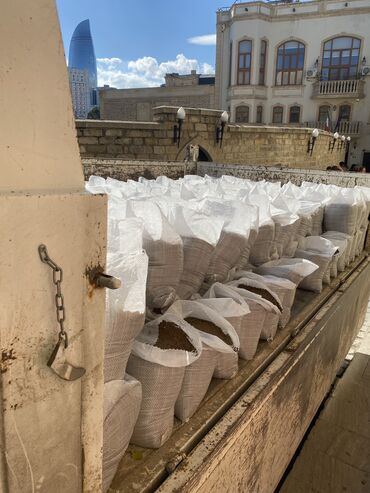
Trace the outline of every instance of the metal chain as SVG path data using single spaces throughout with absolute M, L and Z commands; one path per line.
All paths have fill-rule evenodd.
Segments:
M 63 340 L 65 348 L 69 347 L 68 346 L 68 338 L 67 333 L 64 327 L 65 317 L 65 312 L 64 299 L 61 288 L 61 284 L 63 280 L 63 272 L 62 268 L 55 263 L 49 256 L 45 245 L 41 244 L 38 248 L 39 253 L 41 261 L 51 267 L 53 271 L 53 282 L 56 286 L 56 291 L 55 300 L 57 321 L 60 327 L 59 336 L 59 340 Z

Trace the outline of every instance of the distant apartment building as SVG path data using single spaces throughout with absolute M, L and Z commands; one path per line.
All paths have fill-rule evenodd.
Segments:
M 89 20 L 87 19 L 77 25 L 73 33 L 69 50 L 68 68 L 70 75 L 70 80 L 73 106 L 76 118 L 86 118 L 89 111 L 98 105 L 97 80 L 97 69 L 95 53 L 91 33 Z M 87 92 L 87 101 L 86 98 L 86 90 Z
M 231 122 L 241 123 L 283 125 L 306 125 L 334 131 L 351 137 L 349 164 L 370 164 L 370 0 L 316 0 L 304 2 L 235 2 L 230 8 L 220 9 L 217 15 L 216 76 L 215 95 L 215 107 L 229 110 Z
M 211 75 L 201 75 L 192 70 L 191 74 L 181 75 L 174 73 L 165 75 L 165 84 L 159 87 L 128 89 L 117 89 L 106 86 L 99 88 L 99 97 L 101 118 L 109 120 L 142 121 L 152 121 L 152 109 L 157 106 L 165 105 L 190 107 L 199 108 L 214 108 L 214 97 L 215 77 Z
M 69 75 L 70 85 L 72 96 L 72 101 L 74 113 L 76 118 L 86 118 L 87 115 L 91 107 L 90 100 L 90 93 L 89 76 L 87 70 L 81 70 L 71 68 L 73 69 L 69 69 Z

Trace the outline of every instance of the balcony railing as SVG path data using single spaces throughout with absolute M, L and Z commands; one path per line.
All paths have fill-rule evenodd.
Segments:
M 309 128 L 317 128 L 323 130 L 327 130 L 333 132 L 337 132 L 340 134 L 355 136 L 361 134 L 361 122 L 357 121 L 341 121 L 338 126 L 333 122 L 328 130 L 325 122 L 321 122 L 315 121 L 317 122 L 306 122 L 305 125 Z
M 343 80 L 323 81 L 319 81 L 313 84 L 313 97 L 329 98 L 333 97 L 342 96 L 358 98 L 364 98 L 364 81 L 359 79 L 353 80 Z

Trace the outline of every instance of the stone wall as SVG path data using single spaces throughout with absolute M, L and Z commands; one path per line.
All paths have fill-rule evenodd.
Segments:
M 170 105 L 177 107 L 214 108 L 214 85 L 200 85 L 186 84 L 184 80 L 182 85 L 177 85 L 171 82 L 171 86 L 163 87 L 132 89 L 124 89 L 102 88 L 99 92 L 99 97 L 101 118 L 105 120 L 134 121 L 142 122 L 153 121 L 154 111 L 154 107 Z M 181 81 L 182 76 L 179 76 Z
M 173 144 L 173 128 L 176 122 L 177 107 L 157 107 L 154 112 L 154 122 L 133 122 L 77 120 L 76 124 L 81 156 L 99 158 L 122 158 L 128 160 L 167 161 L 171 162 L 184 160 L 186 148 L 189 144 L 200 146 L 201 160 L 244 165 L 281 166 L 291 168 L 320 169 L 325 170 L 327 166 L 337 165 L 344 158 L 345 150 L 336 145 L 333 152 L 328 149 L 333 136 L 326 132 L 321 132 L 316 142 L 312 155 L 306 151 L 313 129 L 288 127 L 246 126 L 232 124 L 226 125 L 222 146 L 216 143 L 216 128 L 219 124 L 221 112 L 217 110 L 199 109 L 186 109 L 186 118 L 183 124 L 180 145 Z
M 279 181 L 283 183 L 291 182 L 299 186 L 304 181 L 316 183 L 333 184 L 339 186 L 351 188 L 357 185 L 370 187 L 370 175 L 365 173 L 349 173 L 330 171 L 313 170 L 291 169 L 272 167 L 261 167 L 233 165 L 229 164 L 207 163 L 198 163 L 197 168 L 197 174 L 201 176 L 207 175 L 217 177 L 224 175 L 230 175 L 255 181 L 265 180 L 270 181 Z
M 182 177 L 186 174 L 196 174 L 197 170 L 197 163 L 151 161 L 127 160 L 116 158 L 117 159 L 94 158 L 87 158 L 82 160 L 83 167 L 86 181 L 92 175 L 101 176 L 105 178 L 109 177 L 124 181 L 129 180 L 138 180 L 139 176 L 149 179 L 154 179 L 159 176 L 166 176 L 170 178 L 175 179 Z

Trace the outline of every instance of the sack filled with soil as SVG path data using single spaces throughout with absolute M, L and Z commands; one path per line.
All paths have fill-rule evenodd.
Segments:
M 251 298 L 263 305 L 266 312 L 265 317 L 260 336 L 262 340 L 272 341 L 276 333 L 282 309 L 282 304 L 277 295 L 264 284 L 253 279 L 247 278 L 241 278 L 228 284 L 253 294 L 260 298 L 260 299 L 253 297 Z
M 134 340 L 143 328 L 145 313 L 145 297 L 148 260 L 146 253 L 142 252 L 132 255 L 123 255 L 118 252 L 107 255 L 107 272 L 121 280 L 121 288 L 107 291 L 107 302 L 104 363 L 104 382 L 123 379 L 127 362 Z
M 115 380 L 105 383 L 104 388 L 104 411 L 103 434 L 103 493 L 107 492 L 112 481 L 116 473 L 119 463 L 125 452 L 129 443 L 140 410 L 142 395 L 141 384 L 136 380 L 128 375 L 126 375 L 124 380 Z
M 248 243 L 247 236 L 246 234 L 243 236 L 239 234 L 227 231 L 223 231 L 218 243 L 213 251 L 208 269 L 205 278 L 205 282 L 208 284 L 212 284 L 215 282 L 222 282 L 226 280 L 230 271 L 237 263 L 241 257 Z
M 258 234 L 257 229 L 251 229 L 246 245 L 244 249 L 240 258 L 236 264 L 235 267 L 236 270 L 240 270 L 248 268 L 249 264 L 250 254 L 250 252 L 256 240 Z
M 296 253 L 296 257 L 309 260 L 316 264 L 319 267 L 315 271 L 304 279 L 299 286 L 300 288 L 319 293 L 321 292 L 324 278 L 325 277 L 327 283 L 330 284 L 330 264 L 334 255 L 338 250 L 330 240 L 320 237 L 315 237 L 311 236 L 304 239 Z
M 296 257 L 302 259 L 306 259 L 312 262 L 319 268 L 314 272 L 301 281 L 298 288 L 314 292 L 321 293 L 323 285 L 323 279 L 326 271 L 329 267 L 329 284 L 330 282 L 330 269 L 329 265 L 331 261 L 331 257 L 326 256 L 314 251 L 309 251 L 297 249 L 296 253 Z
M 244 315 L 241 319 L 239 328 L 234 327 L 238 334 L 240 343 L 239 353 L 239 357 L 246 360 L 252 360 L 256 352 L 263 325 L 265 319 L 266 311 L 259 303 L 252 299 L 248 299 L 248 293 L 228 284 L 215 283 L 204 295 L 204 298 L 230 298 L 245 308 L 248 308 L 249 312 Z M 251 293 L 250 292 L 251 297 L 256 296 Z
M 136 217 L 141 218 L 144 224 L 143 237 L 143 246 L 148 256 L 149 260 L 147 284 L 146 288 L 147 304 L 150 308 L 164 308 L 170 305 L 176 298 L 176 291 L 179 284 L 181 274 L 183 267 L 183 250 L 182 241 L 180 237 L 172 227 L 162 213 L 157 204 L 148 198 L 135 198 L 127 201 L 127 215 L 131 217 Z
M 206 198 L 201 209 L 212 217 L 223 220 L 223 228 L 218 242 L 212 254 L 210 263 L 205 278 L 205 283 L 210 284 L 217 282 L 222 282 L 226 280 L 230 271 L 237 263 L 241 257 L 247 245 L 249 234 L 251 227 L 251 220 L 250 211 L 253 209 L 248 205 L 236 200 Z
M 207 391 L 215 370 L 216 360 L 218 353 L 212 348 L 205 346 L 203 346 L 202 352 L 199 358 L 193 363 L 185 368 L 184 376 L 180 392 L 175 405 L 175 416 L 183 422 L 186 421 L 195 413 L 199 406 Z
M 217 312 L 229 322 L 234 328 L 237 334 L 239 333 L 244 316 L 248 314 L 250 311 L 248 307 L 245 303 L 236 301 L 230 298 L 203 298 L 197 300 L 197 302 L 205 305 Z M 238 353 L 224 353 L 218 352 L 216 365 L 214 373 L 214 378 L 226 379 L 230 379 L 234 377 L 238 370 Z
M 339 196 L 331 203 L 326 205 L 324 215 L 324 227 L 325 231 L 338 231 L 347 234 L 352 235 L 355 233 L 357 221 L 358 209 L 354 204 L 342 202 L 344 203 L 339 203 Z M 337 198 L 338 202 L 334 202 Z
M 321 235 L 322 237 L 330 240 L 338 250 L 338 262 L 337 266 L 338 272 L 343 272 L 349 263 L 350 252 L 351 248 L 351 236 L 344 233 L 332 231 L 327 231 Z
M 234 273 L 233 278 L 235 280 L 243 278 L 253 279 L 262 283 L 268 287 L 272 292 L 276 294 L 280 301 L 282 306 L 282 309 L 279 321 L 279 326 L 283 328 L 289 321 L 291 312 L 291 308 L 294 302 L 296 290 L 296 285 L 288 280 L 274 276 L 262 275 L 246 271 L 238 271 Z
M 196 410 L 204 397 L 209 385 L 218 361 L 218 354 L 232 355 L 236 354 L 239 346 L 239 340 L 237 334 L 231 325 L 218 313 L 207 306 L 197 301 L 178 301 L 170 307 L 169 312 L 181 317 L 197 331 L 202 342 L 203 346 L 203 350 L 208 349 L 200 362 L 197 361 L 194 367 L 200 369 L 198 373 L 189 367 L 185 369 L 185 373 L 184 382 L 178 399 L 179 403 L 176 415 L 179 419 L 184 420 L 188 419 Z M 206 364 L 209 364 L 212 371 L 206 371 Z M 235 375 L 235 366 L 232 371 Z M 228 379 L 232 375 L 227 375 Z
M 161 211 L 175 232 L 181 237 L 183 244 L 183 262 L 177 290 L 178 299 L 187 299 L 199 291 L 203 281 L 209 265 L 213 251 L 220 237 L 223 224 L 222 220 L 216 217 L 209 216 L 203 209 L 203 200 L 193 200 L 187 203 L 180 199 L 166 198 L 156 199 Z
M 204 279 L 214 250 L 214 246 L 203 240 L 195 238 L 189 238 L 183 237 L 184 263 L 179 285 L 177 291 L 178 297 L 185 300 L 190 298 L 194 294 L 199 292 Z
M 133 350 L 128 362 L 127 371 L 141 382 L 143 397 L 139 416 L 135 426 L 131 441 L 137 445 L 149 448 L 159 448 L 171 435 L 173 427 L 175 404 L 181 389 L 186 367 L 194 362 L 200 357 L 202 350 L 202 344 L 197 332 L 183 320 L 172 314 L 166 314 L 146 324 L 133 346 Z
M 306 277 L 318 269 L 318 266 L 309 260 L 301 258 L 286 258 L 284 257 L 278 260 L 271 261 L 254 268 L 255 272 L 262 275 L 271 275 L 284 278 L 289 280 L 298 286 L 299 283 Z
M 251 249 L 250 254 L 249 261 L 254 265 L 258 265 L 262 264 L 271 260 L 271 253 L 273 245 L 275 233 L 275 227 L 274 223 L 271 219 L 263 224 L 259 226 L 257 237 Z

